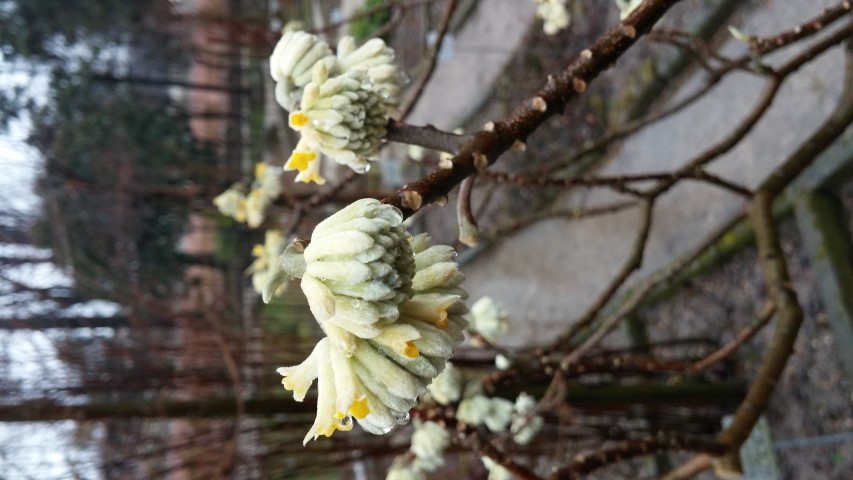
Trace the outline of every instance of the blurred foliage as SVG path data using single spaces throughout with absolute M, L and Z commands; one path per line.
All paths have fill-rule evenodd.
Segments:
M 362 16 L 351 22 L 349 27 L 350 33 L 358 42 L 362 42 L 370 38 L 375 36 L 375 32 L 379 30 L 390 20 L 392 16 L 390 7 L 368 15 Z M 365 5 L 356 13 L 359 14 L 377 8 L 386 4 L 386 0 L 366 0 Z M 387 41 L 387 35 L 380 37 Z
M 93 289 L 92 293 L 121 301 L 120 291 L 150 292 L 158 296 L 167 294 L 181 267 L 176 260 L 175 245 L 182 233 L 189 207 L 182 187 L 200 182 L 203 171 L 192 163 L 212 157 L 205 147 L 193 141 L 184 118 L 170 112 L 165 100 L 146 95 L 127 85 L 105 84 L 92 80 L 84 69 L 72 74 L 56 72 L 50 86 L 51 98 L 47 104 L 31 112 L 33 128 L 29 142 L 38 149 L 45 161 L 43 173 L 38 183 L 38 193 L 45 201 L 44 214 L 35 227 L 36 239 L 53 248 L 61 262 L 72 268 L 81 286 Z
M 67 50 L 73 46 L 94 49 L 108 45 L 128 32 L 131 26 L 141 20 L 142 12 L 156 0 L 0 0 L 0 44 L 0 52 L 9 59 L 49 60 L 64 57 Z

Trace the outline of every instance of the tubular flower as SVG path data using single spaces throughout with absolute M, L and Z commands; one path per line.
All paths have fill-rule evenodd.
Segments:
M 336 60 L 328 44 L 320 39 L 315 35 L 302 31 L 285 31 L 271 55 L 270 62 L 271 77 L 277 82 L 275 92 L 277 102 L 286 110 L 292 111 L 298 108 L 303 94 L 303 89 L 311 80 L 312 70 L 317 63 L 322 63 L 328 69 L 334 68 Z
M 355 40 L 350 36 L 345 36 L 339 41 L 336 52 L 337 58 L 337 68 L 343 73 L 354 71 L 361 71 L 365 72 L 370 82 L 369 87 L 377 92 L 382 99 L 388 114 L 394 114 L 400 102 L 400 97 L 404 76 L 394 63 L 396 53 L 381 39 L 375 38 L 368 41 L 360 47 L 356 48 Z
M 379 144 L 386 132 L 385 127 L 388 117 L 380 96 L 370 88 L 365 72 L 357 70 L 330 78 L 328 68 L 322 63 L 315 65 L 311 82 L 305 86 L 299 109 L 290 114 L 289 123 L 293 129 L 299 131 L 302 136 L 295 150 L 285 165 L 285 169 L 311 173 L 298 179 L 303 182 L 316 181 L 319 176 L 318 154 L 322 153 L 360 173 L 364 173 L 369 167 L 369 161 L 377 157 Z
M 427 237 L 411 238 L 401 225 L 403 216 L 398 209 L 369 198 L 356 202 L 320 223 L 314 230 L 308 247 L 296 242 L 287 247 L 281 258 L 282 268 L 290 277 L 302 277 L 301 285 L 312 312 L 327 336 L 303 365 L 278 370 L 286 377 L 283 383 L 300 402 L 314 378 L 318 378 L 318 418 L 305 440 L 320 435 L 329 435 L 339 428 L 336 419 L 354 416 L 366 431 L 378 434 L 387 432 L 397 424 L 408 420 L 408 412 L 443 368 L 464 328 L 464 291 L 458 288 L 461 277 L 455 263 L 442 260 L 453 253 L 448 247 L 426 248 Z M 324 386 L 323 364 L 327 364 L 334 386 Z
M 222 214 L 232 218 L 241 223 L 246 222 L 246 204 L 247 202 L 245 193 L 241 190 L 239 186 L 234 185 L 213 199 L 213 203 Z
M 279 257 L 283 252 L 287 244 L 281 232 L 277 230 L 268 230 L 265 234 L 265 242 L 254 246 L 252 253 L 255 259 L 246 271 L 247 275 L 251 275 L 253 288 L 259 294 L 263 294 L 265 288 L 271 281 L 271 279 L 278 276 L 281 269 Z M 282 282 L 276 285 L 270 293 L 273 294 L 281 293 L 286 283 Z

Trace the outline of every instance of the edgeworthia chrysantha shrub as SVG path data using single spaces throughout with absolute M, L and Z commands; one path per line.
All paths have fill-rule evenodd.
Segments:
M 353 71 L 331 78 L 326 66 L 320 62 L 314 68 L 312 81 L 305 86 L 299 109 L 289 115 L 289 126 L 301 133 L 301 138 L 285 166 L 285 170 L 299 170 L 296 181 L 325 183 L 319 171 L 319 161 L 318 154 L 322 153 L 360 173 L 367 171 L 370 161 L 377 157 L 379 144 L 386 132 L 385 128 L 388 118 L 383 101 L 377 92 L 364 85 L 368 82 L 365 71 Z
M 290 277 L 299 278 L 311 310 L 326 335 L 302 365 L 280 368 L 285 389 L 292 390 L 297 401 L 302 401 L 314 380 L 318 379 L 318 407 L 316 419 L 304 442 L 322 435 L 329 436 L 337 430 L 350 430 L 353 416 L 369 432 L 379 434 L 389 431 L 395 424 L 408 421 L 408 413 L 436 376 L 442 371 L 466 325 L 464 300 L 466 293 L 458 287 L 463 278 L 452 259 L 454 252 L 449 246 L 430 246 L 427 235 L 411 237 L 402 226 L 403 214 L 396 208 L 371 199 L 357 201 L 320 223 L 315 229 L 309 242 L 293 242 L 281 256 L 282 268 Z M 282 278 L 277 278 L 266 290 L 275 289 Z
M 367 171 L 370 162 L 376 158 L 380 141 L 385 134 L 385 126 L 389 115 L 395 113 L 400 101 L 400 94 L 404 76 L 394 64 L 395 53 L 380 39 L 374 39 L 357 48 L 353 37 L 341 38 L 335 55 L 327 44 L 316 36 L 302 31 L 286 31 L 276 46 L 270 60 L 271 75 L 276 82 L 276 98 L 279 104 L 291 113 L 288 124 L 302 135 L 284 170 L 299 170 L 295 181 L 325 183 L 320 171 L 319 155 L 326 155 L 360 173 Z

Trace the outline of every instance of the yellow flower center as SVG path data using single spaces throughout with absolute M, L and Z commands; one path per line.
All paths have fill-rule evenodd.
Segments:
M 304 113 L 300 111 L 296 111 L 290 115 L 290 125 L 293 127 L 298 127 L 300 128 L 305 126 L 308 124 L 309 120 L 308 116 Z
M 365 418 L 370 412 L 367 403 L 367 397 L 363 397 L 354 401 L 349 410 L 349 414 L 356 418 L 361 419 Z
M 316 158 L 316 153 L 312 152 L 293 152 L 286 165 L 285 164 L 286 169 L 293 170 L 293 169 L 297 170 L 301 172 L 307 170 L 310 162 Z
M 252 255 L 259 258 L 263 257 L 265 252 L 265 248 L 264 246 L 260 244 L 255 244 L 252 250 Z
M 411 358 L 417 358 L 419 354 L 419 350 L 414 344 L 411 340 L 404 343 L 402 347 L 401 353 L 405 356 Z M 446 326 L 446 321 L 445 324 Z

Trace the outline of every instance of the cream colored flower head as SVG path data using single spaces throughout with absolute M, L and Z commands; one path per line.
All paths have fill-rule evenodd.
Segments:
M 361 71 L 365 72 L 370 82 L 370 87 L 379 94 L 389 115 L 394 115 L 399 107 L 401 92 L 405 77 L 395 64 L 395 53 L 382 39 L 376 38 L 369 40 L 357 49 L 355 41 L 352 36 L 345 36 L 339 41 L 336 52 L 337 58 L 337 67 L 341 73 L 356 71 Z
M 241 223 L 246 221 L 247 214 L 246 210 L 247 206 L 247 201 L 246 196 L 239 186 L 235 185 L 213 199 L 213 203 L 222 214 L 232 218 Z
M 327 155 L 340 164 L 345 165 L 360 173 L 367 171 L 370 161 L 377 157 L 379 145 L 386 132 L 385 128 L 388 116 L 381 97 L 372 89 L 364 71 L 352 71 L 330 78 L 328 68 L 323 64 L 316 64 L 311 83 L 306 84 L 299 109 L 290 114 L 289 125 L 301 134 L 301 138 L 285 166 L 285 170 L 299 170 L 296 181 L 324 183 L 319 171 L 319 154 Z
M 279 257 L 287 246 L 287 242 L 281 232 L 277 230 L 272 229 L 266 231 L 264 244 L 258 244 L 253 247 L 252 254 L 256 258 L 246 271 L 251 277 L 253 288 L 259 294 L 263 294 L 266 286 L 282 271 Z M 281 282 L 272 290 L 271 295 L 275 295 L 283 293 L 286 282 Z
M 428 387 L 431 397 L 438 403 L 442 405 L 449 405 L 450 403 L 458 401 L 461 396 L 462 388 L 462 374 L 449 361 L 445 369 L 438 375 Z
M 566 5 L 566 0 L 535 0 L 538 4 L 536 12 L 536 16 L 543 20 L 543 30 L 548 35 L 553 35 L 568 27 L 571 18 Z
M 349 427 L 348 417 L 355 417 L 365 430 L 378 434 L 387 432 L 397 424 L 408 420 L 408 413 L 451 356 L 465 326 L 464 292 L 458 287 L 463 278 L 452 260 L 453 250 L 444 246 L 428 247 L 428 236 L 411 237 L 402 226 L 403 216 L 397 208 L 365 198 L 347 207 L 317 225 L 308 246 L 292 243 L 282 256 L 282 268 L 292 276 L 302 278 L 301 286 L 314 316 L 327 335 L 303 364 L 279 369 L 285 388 L 294 391 L 294 399 L 301 401 L 314 379 L 318 378 L 318 415 L 305 441 Z
M 321 63 L 328 69 L 334 69 L 336 59 L 327 43 L 321 40 L 315 35 L 302 31 L 284 31 L 271 56 L 270 61 L 271 76 L 276 82 L 275 96 L 277 101 L 285 110 L 292 111 L 298 108 L 303 94 L 303 88 L 312 80 L 312 70 L 317 63 Z
M 416 457 L 415 465 L 417 468 L 427 472 L 433 472 L 444 464 L 444 459 L 443 455 L 444 451 L 450 443 L 450 436 L 447 430 L 434 422 L 421 422 L 416 420 L 414 432 L 411 438 L 411 445 L 410 450 Z
M 498 338 L 506 334 L 509 328 L 508 315 L 504 308 L 490 297 L 487 296 L 482 298 L 472 305 L 470 314 L 471 324 L 471 328 L 479 333 L 488 340 L 493 342 Z
M 513 435 L 513 440 L 520 445 L 527 445 L 540 432 L 544 425 L 544 419 L 538 415 L 532 415 L 537 403 L 534 397 L 524 392 L 517 397 L 515 404 L 516 415 L 514 416 L 510 427 L 510 431 Z

